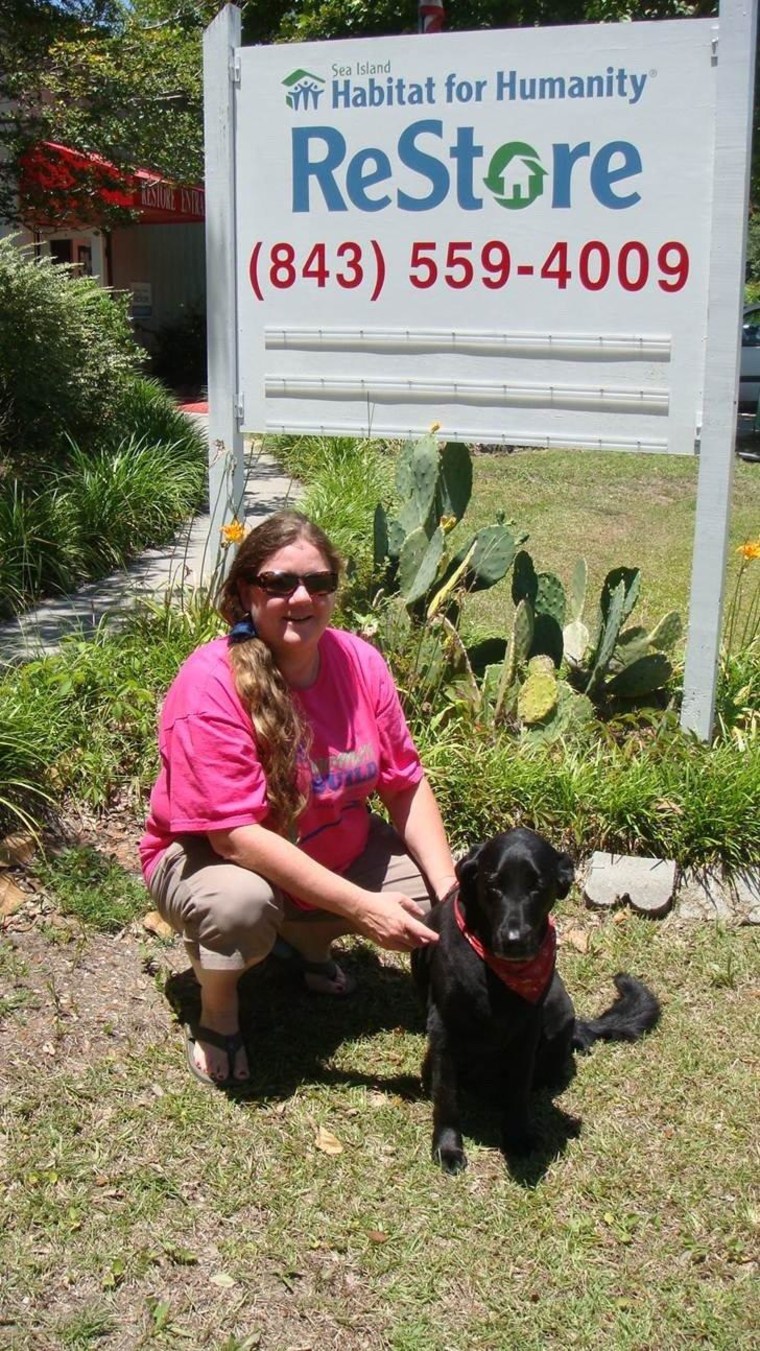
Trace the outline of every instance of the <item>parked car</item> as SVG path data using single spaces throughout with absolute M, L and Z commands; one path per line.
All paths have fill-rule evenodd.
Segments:
M 756 412 L 760 398 L 760 302 L 745 307 L 743 317 L 739 391 L 739 411 Z

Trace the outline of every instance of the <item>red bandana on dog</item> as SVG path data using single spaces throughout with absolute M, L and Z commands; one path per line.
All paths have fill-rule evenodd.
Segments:
M 537 1003 L 545 993 L 552 978 L 556 963 L 556 933 L 553 921 L 549 916 L 546 935 L 536 955 L 525 961 L 515 961 L 499 957 L 487 951 L 479 939 L 467 929 L 458 894 L 454 899 L 454 913 L 459 930 L 477 954 L 510 990 L 529 1002 Z

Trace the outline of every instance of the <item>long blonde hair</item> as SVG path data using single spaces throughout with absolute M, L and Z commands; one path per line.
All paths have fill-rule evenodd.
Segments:
M 280 833 L 288 835 L 307 801 L 307 795 L 299 785 L 298 763 L 299 753 L 308 752 L 310 736 L 290 689 L 265 642 L 254 636 L 230 646 L 230 661 L 237 693 L 251 717 L 259 758 L 266 777 L 268 803 L 273 822 Z M 276 552 L 302 539 L 313 545 L 323 556 L 330 570 L 341 572 L 342 559 L 325 533 L 300 512 L 289 510 L 274 514 L 253 529 L 240 545 L 217 599 L 217 607 L 223 618 L 232 626 L 247 615 L 239 596 L 239 584 L 261 572 L 264 564 Z

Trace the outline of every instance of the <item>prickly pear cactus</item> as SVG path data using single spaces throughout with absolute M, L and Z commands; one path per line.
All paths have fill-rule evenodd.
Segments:
M 429 535 L 432 529 L 433 513 L 439 474 L 439 455 L 437 443 L 433 437 L 426 437 L 411 445 L 411 449 L 408 453 L 405 446 L 400 463 L 400 470 L 397 474 L 397 489 L 402 502 L 397 519 L 408 534 L 420 527 Z
M 439 526 L 429 540 L 422 527 L 418 527 L 405 541 L 399 559 L 399 585 L 406 605 L 412 605 L 426 594 L 435 581 L 444 550 L 444 532 Z
M 602 615 L 606 621 L 613 598 L 617 593 L 622 582 L 624 592 L 624 596 L 621 619 L 621 624 L 632 611 L 638 599 L 641 583 L 641 574 L 638 568 L 619 567 L 609 571 L 603 584 L 600 605 Z
M 558 697 L 556 706 L 552 713 L 540 723 L 524 728 L 523 735 L 528 742 L 552 743 L 565 736 L 581 732 L 594 721 L 594 710 L 591 701 L 584 695 L 576 693 L 566 682 L 560 680 L 558 688 Z
M 522 722 L 529 726 L 540 722 L 551 714 L 556 705 L 558 697 L 558 684 L 556 676 L 545 671 L 534 671 L 529 674 L 520 689 L 517 701 L 517 713 Z
M 661 652 L 670 652 L 681 637 L 683 629 L 681 618 L 678 612 L 672 611 L 665 615 L 648 635 L 648 642 L 651 647 Z
M 537 573 L 537 586 L 534 604 L 535 611 L 554 619 L 557 625 L 561 628 L 565 621 L 566 609 L 566 599 L 564 587 L 560 579 L 554 574 L 547 572 Z
M 517 605 L 514 618 L 512 644 L 514 652 L 514 662 L 519 665 L 527 662 L 531 648 L 534 622 L 532 609 L 527 601 L 523 600 Z
M 543 673 L 556 677 L 556 669 L 551 658 L 543 653 L 532 657 L 528 662 L 527 669 L 528 674 Z
M 373 523 L 373 562 L 376 570 L 380 568 L 385 560 L 389 555 L 388 523 L 387 514 L 382 504 L 378 503 L 375 509 Z
M 474 542 L 475 546 L 467 568 L 468 589 L 473 591 L 489 588 L 505 576 L 515 557 L 516 548 L 514 537 L 506 525 L 499 524 L 482 528 L 477 532 Z
M 585 558 L 579 558 L 575 563 L 571 577 L 568 598 L 569 610 L 572 622 L 580 621 L 584 608 L 587 584 L 587 564 Z
M 472 487 L 472 465 L 469 449 L 461 442 L 440 446 L 433 435 L 405 443 L 398 456 L 396 471 L 396 492 L 401 504 L 396 518 L 388 518 L 382 507 L 376 509 L 374 525 L 374 559 L 376 571 L 384 571 L 383 583 L 392 590 L 397 585 L 416 618 L 431 620 L 443 612 L 451 614 L 456 604 L 455 591 L 487 589 L 503 577 L 512 564 L 518 544 L 514 534 L 503 522 L 483 528 L 451 558 L 447 557 L 446 537 L 461 519 L 469 503 Z
M 435 499 L 435 513 L 436 519 L 453 516 L 457 522 L 461 520 L 470 501 L 472 490 L 472 461 L 468 447 L 464 443 L 453 442 L 444 444 L 439 457 L 439 473 Z
M 515 557 L 512 579 L 512 598 L 516 607 L 522 600 L 528 601 L 532 607 L 535 602 L 538 586 L 538 580 L 531 556 L 526 550 L 520 550 Z
M 666 686 L 672 674 L 672 666 L 667 656 L 661 652 L 653 651 L 632 662 L 607 682 L 606 689 L 609 694 L 624 698 L 642 698 Z
M 594 666 L 585 692 L 589 694 L 603 678 L 618 639 L 626 602 L 625 580 L 621 579 L 615 589 L 608 598 L 605 609 L 604 602 L 602 607 L 603 621 L 598 644 L 594 659 Z
M 565 626 L 563 630 L 563 651 L 565 659 L 571 667 L 582 667 L 590 644 L 589 630 L 579 617 Z

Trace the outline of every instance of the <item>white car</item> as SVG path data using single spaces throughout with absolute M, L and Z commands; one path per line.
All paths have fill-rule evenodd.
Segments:
M 744 308 L 741 345 L 739 393 L 739 410 L 744 411 L 756 412 L 760 398 L 760 302 Z

